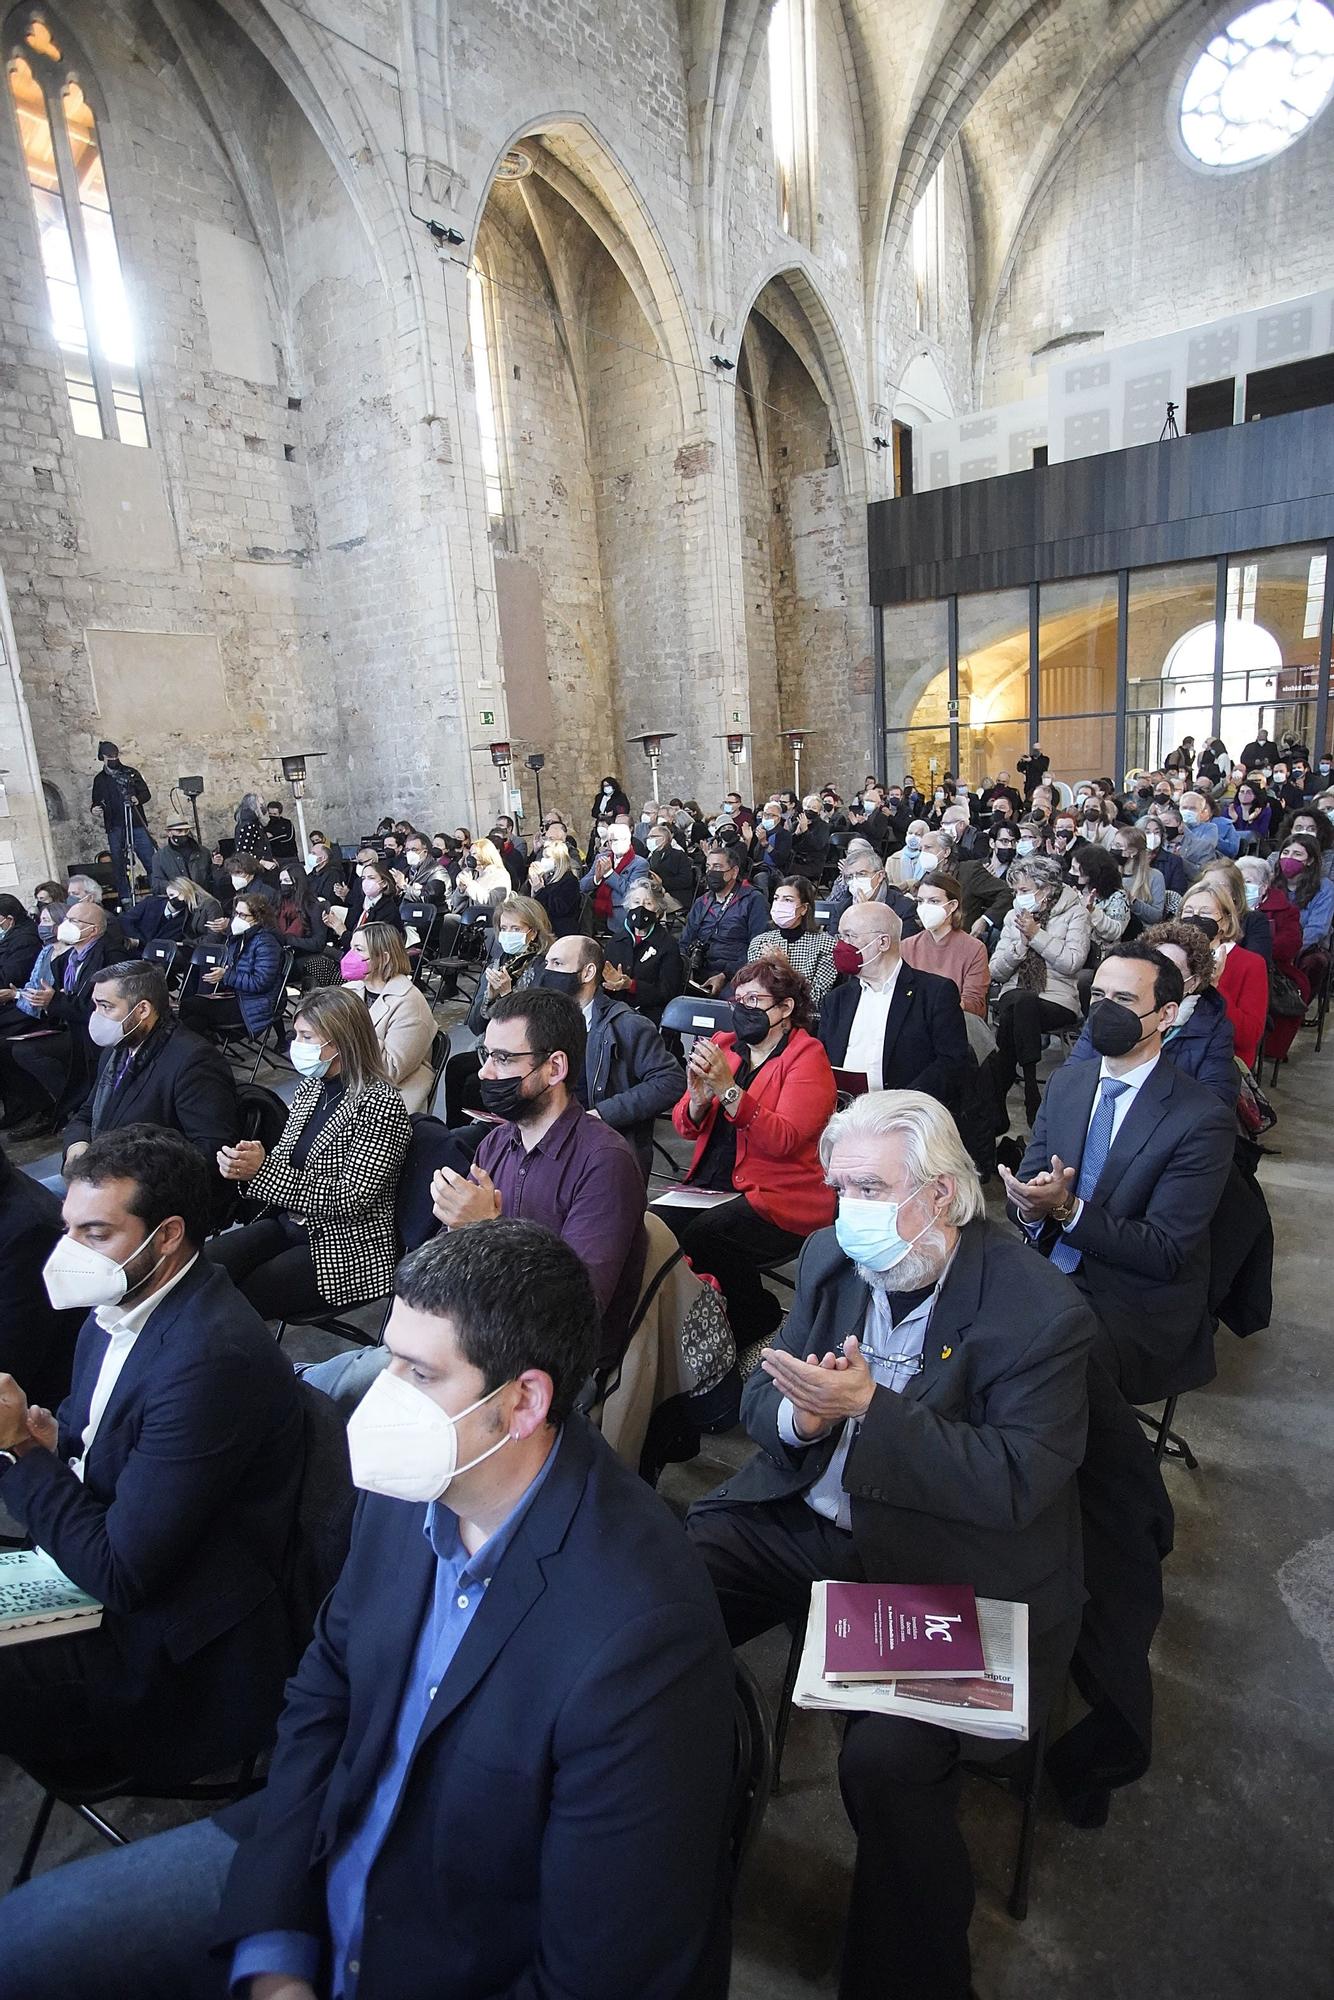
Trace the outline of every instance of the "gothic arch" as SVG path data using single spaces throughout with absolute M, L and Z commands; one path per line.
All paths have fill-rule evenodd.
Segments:
M 751 316 L 770 287 L 782 287 L 795 309 L 795 317 L 786 314 L 780 330 L 791 344 L 826 401 L 843 468 L 845 487 L 850 501 L 863 502 L 870 498 L 867 471 L 868 435 L 847 349 L 808 259 L 792 259 L 757 278 L 743 294 L 735 319 L 738 344 Z

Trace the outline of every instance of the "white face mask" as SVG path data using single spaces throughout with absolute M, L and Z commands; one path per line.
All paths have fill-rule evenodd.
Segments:
M 1038 897 L 1036 893 L 1028 890 L 1016 893 L 1013 899 L 1013 907 L 1018 911 L 1030 914 L 1036 910 L 1038 903 Z
M 420 1505 L 439 1499 L 458 1474 L 472 1470 L 512 1440 L 508 1435 L 464 1466 L 457 1465 L 459 1422 L 501 1392 L 499 1387 L 453 1416 L 405 1379 L 386 1370 L 378 1376 L 348 1422 L 347 1435 L 353 1481 L 359 1489 Z
M 308 1078 L 323 1078 L 330 1068 L 333 1058 L 321 1056 L 321 1043 L 295 1036 L 289 1046 L 290 1059 L 297 1073 Z
M 72 946 L 80 945 L 82 935 L 78 925 L 70 919 L 64 919 L 58 925 L 56 931 L 56 939 Z
M 776 925 L 781 928 L 795 926 L 799 920 L 797 907 L 794 903 L 775 901 L 771 908 L 771 914 Z
M 95 1007 L 88 1024 L 89 1036 L 94 1045 L 103 1048 L 115 1047 L 125 1039 L 126 1035 L 134 1032 L 131 1023 L 131 1017 L 138 1010 L 130 1009 L 124 1017 L 118 1019 L 109 1016 Z
M 251 918 L 235 914 L 231 920 L 231 932 L 236 935 L 243 935 L 251 926 Z
M 875 892 L 874 880 L 871 876 L 860 874 L 850 878 L 850 894 L 853 901 L 864 902 L 872 899 Z
M 919 901 L 916 912 L 923 926 L 933 931 L 939 928 L 948 926 L 950 918 L 948 909 L 942 904 L 931 902 L 924 904 Z
M 306 870 L 314 873 L 322 864 L 322 858 L 312 851 L 307 851 L 303 857 Z
M 250 879 L 248 876 L 233 874 L 230 878 L 233 889 L 236 890 L 246 887 Z
M 55 1310 L 89 1309 L 118 1303 L 125 1295 L 127 1288 L 125 1267 L 97 1250 L 65 1235 L 50 1254 L 43 1268 L 43 1278 L 50 1303 Z M 132 1261 L 158 1231 L 155 1227 L 125 1262 Z M 148 1275 L 152 1276 L 164 1259 L 160 1257 Z

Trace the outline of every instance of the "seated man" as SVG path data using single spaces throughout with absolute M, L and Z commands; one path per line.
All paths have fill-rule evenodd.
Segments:
M 1213 1092 L 1162 1056 L 1163 1034 L 1173 1025 L 1185 990 L 1180 969 L 1151 945 L 1138 941 L 1114 946 L 1094 972 L 1088 1030 L 1100 1062 L 1065 1062 L 1050 1078 L 1018 1175 L 1000 1169 L 1014 1214 L 1040 1249 L 1084 1292 L 1100 1323 L 1099 1356 L 1130 1402 L 1156 1401 L 1201 1385 L 1214 1377 L 1213 1322 L 1208 1308 L 1210 1225 L 1233 1163 L 1236 1117 Z
M 215 1181 L 217 1151 L 240 1138 L 241 1114 L 233 1070 L 214 1045 L 177 1022 L 172 1013 L 165 976 L 157 965 L 129 961 L 102 969 L 94 985 L 89 1037 L 100 1052 L 97 1073 L 83 1102 L 65 1130 L 62 1142 L 66 1168 L 102 1133 L 136 1123 L 179 1131 L 204 1158 L 217 1194 L 222 1195 L 221 1181 Z
M 605 957 L 598 941 L 579 934 L 558 938 L 547 950 L 544 970 L 538 975 L 539 986 L 570 995 L 582 1012 L 588 1039 L 583 1073 L 576 1082 L 576 1096 L 589 1113 L 622 1134 L 633 1149 L 647 1181 L 652 1159 L 653 1122 L 658 1115 L 670 1111 L 685 1086 L 684 1068 L 668 1050 L 652 1021 L 601 988 Z
M 190 820 L 181 814 L 168 820 L 166 828 L 166 843 L 155 850 L 149 875 L 149 893 L 154 896 L 165 895 L 171 881 L 184 877 L 194 881 L 201 889 L 209 890 L 211 878 L 209 854 L 194 837 Z
M 209 1221 L 210 1183 L 201 1155 L 180 1135 L 139 1126 L 106 1135 L 70 1164 L 63 1239 L 46 1263 L 44 1281 L 53 1306 L 91 1308 L 77 1347 L 72 1390 L 56 1415 L 29 1406 L 24 1385 L 0 1375 L 0 1500 L 71 1579 L 106 1606 L 101 1626 L 93 1631 L 0 1650 L 0 1750 L 25 1763 L 78 1776 L 197 1776 L 259 1750 L 270 1739 L 293 1646 L 280 1582 L 302 1471 L 302 1415 L 293 1372 L 255 1312 L 200 1252 Z
M 866 1095 L 831 1120 L 820 1143 L 827 1179 L 840 1198 L 836 1225 L 811 1237 L 799 1266 L 796 1294 L 782 1332 L 745 1385 L 742 1420 L 761 1450 L 722 1487 L 692 1508 L 687 1530 L 710 1567 L 734 1645 L 779 1623 L 804 1620 L 815 1579 L 973 1584 L 979 1594 L 1029 1603 L 1031 1715 L 1041 1718 L 1063 1682 L 1083 1599 L 1076 1472 L 1084 1451 L 1092 1314 L 1055 1272 L 1034 1289 L 1022 1246 L 986 1219 L 979 1179 L 948 1112 L 920 1092 Z M 855 1714 L 843 1734 L 839 1782 L 858 1837 L 839 2000 L 967 2000 L 971 1868 L 956 1819 L 962 1738 L 940 1726 Z M 971 1737 L 965 1754 L 987 1754 Z
M 958 989 L 950 979 L 905 967 L 900 953 L 902 928 L 894 911 L 881 903 L 867 902 L 849 906 L 840 919 L 834 960 L 840 973 L 850 976 L 823 1001 L 818 1032 L 833 1067 L 867 1075 L 869 1089 L 912 1089 L 927 1092 L 952 1108 L 958 1102 L 971 1059 Z
M 17 1168 L 0 1146 L 0 1370 L 22 1382 L 34 1405 L 57 1405 L 69 1390 L 75 1344 L 85 1315 L 79 1310 L 59 1310 L 49 1302 L 41 1281 L 42 1268 L 63 1234 L 60 1199 L 50 1188 Z
M 646 1256 L 644 1179 L 626 1139 L 599 1120 L 585 1116 L 574 1089 L 584 1070 L 587 1036 L 579 1006 L 563 995 L 529 987 L 498 999 L 486 1025 L 480 1091 L 483 1109 L 503 1121 L 481 1143 L 468 1179 L 444 1166 L 432 1178 L 432 1206 L 439 1223 L 451 1229 L 493 1221 L 501 1215 L 543 1223 L 576 1251 L 589 1271 L 602 1318 L 604 1361 L 614 1361 L 622 1350 L 638 1295 Z
M 558 1993 L 582 2000 L 724 2000 L 728 1984 L 726 1835 L 733 1767 L 732 1665 L 708 1578 L 663 1506 L 571 1409 L 599 1347 L 596 1302 L 580 1260 L 539 1226 L 507 1221 L 429 1241 L 401 1264 L 386 1341 L 392 1359 L 348 1429 L 354 1478 L 366 1490 L 345 1568 L 292 1684 L 264 1793 L 222 1815 L 37 1878 L 0 1906 L 0 1989 L 43 2000 L 96 1990 L 105 2000 L 218 1990 L 306 2000 L 330 1991 L 381 2000 L 476 2000 Z M 208 1944 L 227 1948 L 209 1984 Z
M 749 960 L 751 940 L 771 923 L 766 899 L 741 878 L 738 848 L 718 841 L 710 846 L 706 857 L 705 886 L 688 913 L 679 942 L 689 983 L 715 997 L 739 968 Z
M 100 903 L 73 903 L 57 928 L 55 951 L 49 960 L 43 952 L 15 1006 L 30 1017 L 30 1025 L 10 1030 L 9 1038 L 0 1041 L 0 1095 L 5 1103 L 5 1128 L 20 1140 L 51 1130 L 65 1109 L 82 1098 L 91 1068 L 92 1047 L 87 1034 L 94 982 L 106 960 L 106 915 Z
M 842 914 L 854 904 L 873 903 L 888 907 L 897 914 L 903 933 L 912 934 L 920 928 L 912 898 L 889 881 L 885 865 L 867 843 L 859 841 L 850 845 L 845 863 L 829 896 L 829 913 L 825 923 L 826 930 L 837 934 Z M 923 851 L 918 857 L 923 863 L 918 875 L 936 866 L 948 866 L 949 850 L 940 842 L 934 855 Z
M 1013 892 L 1008 883 L 1008 871 L 1016 856 L 1018 843 L 1015 826 L 997 816 L 988 835 L 989 854 L 987 859 L 975 858 L 966 860 L 959 866 L 958 877 L 963 892 L 962 923 L 972 935 L 985 939 L 993 930 L 996 934 L 1013 901 Z M 1026 840 L 1026 853 L 1033 852 L 1031 840 Z

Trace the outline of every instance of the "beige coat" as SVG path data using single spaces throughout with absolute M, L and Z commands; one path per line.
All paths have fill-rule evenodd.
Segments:
M 409 1114 L 426 1110 L 432 1083 L 430 1052 L 438 1024 L 425 997 L 408 975 L 397 975 L 378 992 L 367 996 L 363 981 L 348 982 L 348 989 L 370 1000 L 369 1011 L 390 1081 L 398 1088 Z
M 1029 950 L 1041 958 L 1047 970 L 1041 997 L 1079 1017 L 1081 1011 L 1076 980 L 1088 957 L 1091 940 L 1090 916 L 1082 898 L 1067 884 L 1030 943 L 1018 928 L 1016 910 L 1008 911 L 991 960 L 991 978 L 1001 982 L 1002 992 L 1016 986 L 1018 967 Z

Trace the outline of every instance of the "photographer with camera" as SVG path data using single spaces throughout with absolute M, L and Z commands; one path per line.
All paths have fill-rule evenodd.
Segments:
M 770 913 L 763 897 L 742 879 L 737 848 L 716 841 L 708 847 L 704 890 L 691 907 L 680 939 L 688 986 L 716 997 L 730 978 L 749 959 L 751 941 L 771 924 Z

